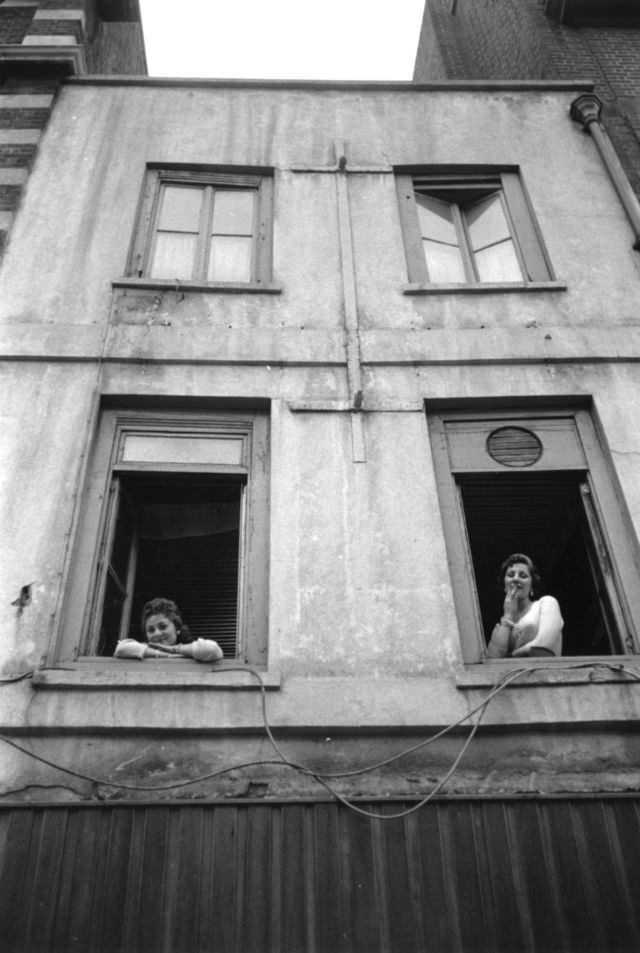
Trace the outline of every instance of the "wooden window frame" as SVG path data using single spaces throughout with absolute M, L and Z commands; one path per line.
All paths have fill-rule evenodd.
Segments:
M 201 225 L 198 237 L 195 259 L 202 274 L 176 281 L 180 286 L 235 287 L 269 285 L 272 279 L 273 189 L 273 169 L 252 167 L 232 170 L 227 167 L 159 166 L 149 164 L 146 170 L 131 248 L 128 257 L 126 272 L 128 277 L 175 287 L 176 280 L 149 276 L 149 270 L 156 234 L 162 188 L 168 185 L 188 185 L 202 188 L 209 197 L 217 190 L 245 189 L 256 191 L 250 277 L 248 281 L 219 281 L 206 279 L 204 271 L 206 238 Z
M 586 499 L 587 521 L 591 524 L 594 545 L 598 550 L 614 606 L 614 614 L 620 629 L 618 636 L 624 655 L 640 652 L 640 590 L 637 573 L 639 550 L 604 441 L 588 407 L 505 406 L 501 409 L 489 409 L 484 401 L 471 402 L 429 401 L 426 408 L 443 528 L 461 640 L 463 659 L 466 664 L 485 662 L 486 643 L 481 620 L 478 595 L 460 484 L 465 475 L 504 473 L 504 467 L 487 454 L 481 467 L 474 462 L 467 466 L 454 458 L 446 429 L 448 424 L 462 422 L 485 425 L 486 433 L 503 426 L 523 427 L 532 429 L 558 419 L 570 419 L 582 457 L 568 461 L 562 439 L 527 470 L 536 473 L 571 472 L 583 474 Z
M 173 412 L 104 408 L 101 413 L 87 474 L 83 501 L 57 640 L 57 658 L 85 661 L 104 658 L 96 653 L 110 541 L 113 537 L 117 508 L 114 501 L 121 477 L 128 475 L 158 475 L 170 481 L 172 475 L 227 477 L 243 482 L 245 486 L 240 524 L 240 551 L 238 571 L 238 609 L 236 659 L 265 669 L 267 662 L 267 590 L 268 568 L 269 438 L 268 413 L 259 411 L 179 411 Z M 240 463 L 144 462 L 123 460 L 123 449 L 127 437 L 132 435 L 167 437 L 233 438 L 241 441 L 242 453 Z M 189 607 L 181 606 L 187 620 Z
M 430 280 L 423 250 L 415 194 L 420 192 L 449 202 L 457 209 L 456 226 L 464 261 L 467 280 L 459 286 L 495 284 L 505 286 L 533 284 L 555 281 L 551 266 L 519 169 L 515 167 L 400 167 L 394 170 L 409 282 L 436 287 L 439 283 Z M 523 277 L 518 282 L 482 282 L 477 277 L 464 221 L 464 204 L 493 193 L 499 193 Z M 455 287 L 455 282 L 446 287 Z

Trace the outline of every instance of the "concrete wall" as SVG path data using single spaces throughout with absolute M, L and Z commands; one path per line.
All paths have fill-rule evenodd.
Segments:
M 509 663 L 486 666 L 475 681 L 465 676 L 424 409 L 424 399 L 479 397 L 592 397 L 636 534 L 640 525 L 638 394 L 640 390 L 640 265 L 632 233 L 591 139 L 568 119 L 578 88 L 433 88 L 358 86 L 124 83 L 73 80 L 63 87 L 39 152 L 1 272 L 2 434 L 2 667 L 8 675 L 45 663 L 36 688 L 30 680 L 2 686 L 0 724 L 5 734 L 29 739 L 49 758 L 101 776 L 168 777 L 227 761 L 232 751 L 247 758 L 269 756 L 256 684 L 238 672 L 219 680 L 184 663 L 175 686 L 148 663 L 78 663 L 54 654 L 84 472 L 99 397 L 260 399 L 271 405 L 268 711 L 274 728 L 290 733 L 293 752 L 326 765 L 356 757 L 362 730 L 372 734 L 365 753 L 378 757 L 398 741 L 466 717 Z M 519 164 L 558 280 L 548 291 L 406 295 L 406 270 L 392 166 L 449 162 Z M 146 162 L 274 166 L 275 171 L 274 278 L 281 293 L 243 295 L 131 286 L 123 278 Z M 623 738 L 640 713 L 640 688 L 613 673 L 565 672 L 502 692 L 486 713 L 485 724 L 520 730 L 518 745 L 502 734 L 478 748 L 461 783 L 466 791 L 486 783 L 487 745 L 502 745 L 501 775 L 531 790 L 530 759 L 539 757 L 546 789 L 573 785 L 588 770 L 597 789 L 638 783 L 634 751 Z M 346 362 L 344 277 L 350 266 L 339 236 L 337 175 L 346 177 L 354 253 L 359 338 L 366 462 L 354 462 Z M 47 783 L 48 769 L 13 753 L 3 791 Z M 365 793 L 414 790 L 405 775 L 376 776 L 357 788 Z M 602 723 L 616 723 L 616 753 L 605 765 L 597 737 Z M 335 139 L 346 139 L 347 173 L 335 172 Z M 310 779 L 294 782 L 266 769 L 270 784 L 308 790 Z M 23 608 L 10 605 L 25 584 L 32 584 L 32 603 Z M 455 749 L 452 743 L 429 763 L 438 771 Z M 330 745 L 335 732 L 345 739 L 340 756 Z

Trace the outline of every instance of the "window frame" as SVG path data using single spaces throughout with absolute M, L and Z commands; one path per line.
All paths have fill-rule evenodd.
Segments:
M 159 165 L 150 162 L 146 168 L 132 241 L 127 260 L 126 277 L 159 286 L 205 288 L 240 289 L 264 286 L 268 289 L 272 279 L 273 253 L 273 213 L 274 169 L 264 167 L 241 167 L 235 168 L 211 166 Z M 150 276 L 149 268 L 158 230 L 157 225 L 163 188 L 168 185 L 194 186 L 207 190 L 252 190 L 256 192 L 252 238 L 251 275 L 247 281 L 234 280 L 228 281 L 209 280 L 204 273 L 188 279 L 177 279 Z M 205 246 L 207 242 L 201 222 L 194 258 L 202 264 L 205 260 Z
M 532 422 L 571 417 L 584 462 L 568 464 L 542 459 L 526 469 L 531 472 L 550 473 L 556 471 L 584 473 L 589 490 L 589 519 L 596 519 L 599 532 L 593 542 L 601 548 L 601 555 L 617 600 L 613 610 L 624 620 L 624 630 L 617 634 L 626 651 L 621 657 L 626 658 L 640 653 L 640 598 L 637 573 L 639 549 L 607 449 L 606 443 L 588 406 L 537 403 L 499 406 L 499 402 L 479 399 L 475 401 L 427 400 L 426 410 L 444 537 L 459 628 L 463 661 L 467 664 L 490 664 L 495 661 L 486 658 L 486 646 L 466 518 L 462 502 L 460 476 L 505 471 L 487 455 L 486 467 L 470 466 L 466 470 L 452 461 L 446 425 L 451 422 L 471 421 L 485 424 L 487 434 L 501 426 L 533 427 Z M 616 656 L 584 655 L 590 659 Z M 498 661 L 519 664 L 521 659 Z M 564 660 L 583 656 L 560 656 Z
M 394 168 L 398 203 L 409 281 L 426 289 L 456 289 L 516 288 L 556 282 L 555 277 L 519 168 L 515 166 L 441 166 L 421 167 L 412 166 Z M 510 282 L 488 282 L 479 280 L 464 223 L 464 197 L 468 194 L 470 201 L 499 192 L 517 259 L 522 271 L 522 279 Z M 464 282 L 434 282 L 430 280 L 422 244 L 422 238 L 415 195 L 420 192 L 452 203 L 458 223 L 457 230 L 462 241 L 461 250 L 468 279 Z
M 114 503 L 119 478 L 127 474 L 159 474 L 170 479 L 171 474 L 236 478 L 245 484 L 243 513 L 240 525 L 240 554 L 238 560 L 238 603 L 236 661 L 266 668 L 268 651 L 268 592 L 269 458 L 269 414 L 264 410 L 240 411 L 198 410 L 181 411 L 103 407 L 100 412 L 85 483 L 81 510 L 56 642 L 56 658 L 103 664 L 110 658 L 96 654 L 110 542 L 118 513 Z M 182 437 L 188 436 L 238 438 L 242 440 L 242 459 L 240 464 L 172 462 L 147 464 L 121 459 L 125 438 L 131 434 Z M 181 605 L 187 619 L 189 611 Z

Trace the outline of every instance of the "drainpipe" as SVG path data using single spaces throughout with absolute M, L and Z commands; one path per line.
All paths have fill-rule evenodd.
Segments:
M 582 125 L 584 130 L 590 134 L 594 141 L 627 215 L 635 235 L 634 249 L 640 251 L 640 204 L 633 190 L 606 131 L 600 120 L 602 101 L 594 93 L 585 93 L 572 102 L 570 109 L 571 118 Z

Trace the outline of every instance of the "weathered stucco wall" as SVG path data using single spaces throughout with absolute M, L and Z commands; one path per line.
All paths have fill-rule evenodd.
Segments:
M 483 699 L 501 665 L 475 686 L 455 683 L 463 664 L 423 401 L 435 398 L 592 398 L 635 531 L 640 528 L 640 494 L 635 470 L 640 447 L 640 311 L 640 266 L 630 227 L 590 138 L 568 119 L 575 88 L 500 89 L 318 88 L 98 83 L 84 80 L 64 86 L 49 124 L 3 264 L 0 327 L 3 391 L 2 485 L 3 540 L 0 662 L 5 673 L 64 663 L 53 652 L 84 474 L 100 396 L 152 398 L 157 401 L 256 398 L 270 402 L 269 670 L 280 675 L 279 687 L 268 692 L 271 723 L 297 731 L 420 730 L 458 720 Z M 536 292 L 409 295 L 392 166 L 453 163 L 519 165 L 560 286 Z M 126 286 L 123 279 L 146 162 L 274 166 L 274 278 L 280 293 L 242 294 Z M 56 732 L 107 732 L 97 749 L 89 740 L 76 748 L 85 768 L 112 770 L 132 755 L 120 739 L 130 730 L 256 733 L 263 726 L 258 692 L 218 687 L 135 687 L 114 662 L 65 689 L 61 672 L 36 690 L 29 680 L 1 689 L 0 724 L 13 733 L 44 732 L 43 749 L 63 760 L 71 752 Z M 634 724 L 640 713 L 640 686 L 574 675 L 502 692 L 486 714 L 487 725 Z M 354 462 L 345 353 L 345 298 L 333 142 L 344 138 L 358 306 L 366 462 Z M 32 602 L 21 610 L 11 604 L 24 584 L 32 584 Z M 183 761 L 178 734 L 166 741 L 168 759 Z M 9 788 L 19 783 L 25 761 L 15 753 Z M 204 758 L 223 758 L 226 741 L 214 740 Z M 580 766 L 581 743 L 566 743 L 572 767 Z M 619 764 L 631 772 L 635 755 L 624 751 Z M 244 745 L 248 754 L 263 750 L 255 738 Z M 300 402 L 315 402 L 323 409 L 300 409 Z

